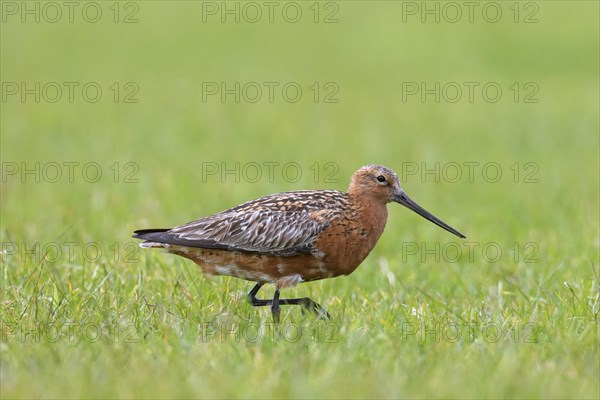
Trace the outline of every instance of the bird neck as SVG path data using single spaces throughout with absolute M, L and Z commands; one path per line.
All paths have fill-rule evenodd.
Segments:
M 376 241 L 380 236 L 383 233 L 387 220 L 388 213 L 386 203 L 381 200 L 380 198 L 363 193 L 359 196 L 353 193 L 349 193 L 351 199 L 354 204 L 362 226 L 369 231 L 369 236 Z

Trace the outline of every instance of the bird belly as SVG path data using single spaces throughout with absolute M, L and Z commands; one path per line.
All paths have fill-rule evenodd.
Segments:
M 219 275 L 230 276 L 251 281 L 274 283 L 277 288 L 292 287 L 302 282 L 326 278 L 332 276 L 330 272 L 324 268 L 324 263 L 319 258 L 309 254 L 297 256 L 277 256 L 261 253 L 245 252 L 198 248 L 174 245 L 165 245 L 168 252 L 190 259 L 200 266 L 203 272 L 210 275 Z

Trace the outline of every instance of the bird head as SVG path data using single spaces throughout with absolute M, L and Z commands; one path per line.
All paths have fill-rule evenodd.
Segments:
M 398 176 L 393 170 L 381 165 L 369 164 L 356 171 L 352 176 L 348 192 L 353 195 L 363 195 L 368 194 L 384 204 L 394 202 L 401 204 L 406 207 L 435 224 L 461 238 L 465 238 L 465 236 L 436 217 L 420 206 L 405 193 L 401 186 Z

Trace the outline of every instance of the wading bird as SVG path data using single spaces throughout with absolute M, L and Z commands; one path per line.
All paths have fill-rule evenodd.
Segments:
M 212 275 L 226 275 L 257 282 L 248 295 L 252 306 L 270 306 L 274 320 L 279 321 L 280 305 L 300 305 L 321 315 L 330 316 L 321 306 L 309 298 L 280 299 L 280 290 L 298 284 L 352 273 L 371 252 L 382 233 L 387 219 L 387 203 L 394 202 L 399 203 L 460 238 L 466 237 L 424 209 L 406 195 L 395 172 L 381 165 L 367 165 L 354 172 L 347 192 L 331 190 L 303 190 L 274 194 L 250 201 L 221 212 L 169 229 L 147 229 L 135 231 L 133 237 L 144 240 L 139 246 L 146 248 L 164 248 L 168 252 L 190 259 L 199 265 L 204 273 Z M 256 294 L 265 283 L 275 284 L 274 299 L 257 299 Z

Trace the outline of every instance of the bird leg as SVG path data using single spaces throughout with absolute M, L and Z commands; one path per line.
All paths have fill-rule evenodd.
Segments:
M 280 292 L 277 288 L 274 293 L 274 295 L 271 306 L 271 310 L 274 322 L 279 325 L 280 319 L 280 315 L 281 311 L 280 306 L 280 302 L 279 295 L 280 297 Z
M 256 295 L 264 283 L 258 282 L 249 293 L 248 296 L 250 302 L 252 306 L 271 306 L 272 315 L 275 322 L 278 323 L 280 314 L 280 305 L 299 305 L 303 307 L 303 309 L 316 313 L 318 317 L 326 316 L 328 320 L 331 318 L 330 314 L 320 305 L 308 297 L 303 298 L 279 299 L 280 291 L 277 289 L 272 300 L 258 299 Z
M 257 293 L 263 285 L 263 283 L 259 282 L 258 282 L 248 294 L 248 298 L 252 306 L 262 306 L 271 305 L 271 300 L 256 299 L 256 295 Z

